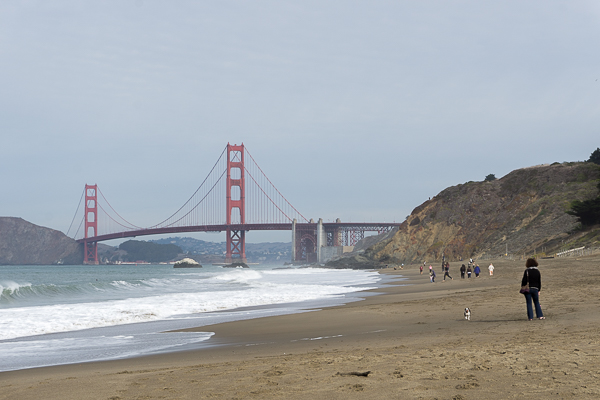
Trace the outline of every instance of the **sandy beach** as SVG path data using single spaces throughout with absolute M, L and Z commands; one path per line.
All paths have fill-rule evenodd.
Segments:
M 409 278 L 376 290 L 380 294 L 347 305 L 299 314 L 256 319 L 202 327 L 197 330 L 215 332 L 211 348 L 114 361 L 78 364 L 0 373 L 0 399 L 247 399 L 352 399 L 499 399 L 533 397 L 541 399 L 600 398 L 600 352 L 600 255 L 586 257 L 539 260 L 543 286 L 540 297 L 546 320 L 527 321 L 524 297 L 518 292 L 525 261 L 492 260 L 496 270 L 492 278 L 487 271 L 488 262 L 479 261 L 483 274 L 478 278 L 460 279 L 460 262 L 452 262 L 450 272 L 454 279 L 444 282 L 437 263 L 438 280 L 432 285 L 426 272 L 420 275 L 416 264 L 402 270 L 384 270 L 380 273 Z M 463 318 L 464 307 L 472 308 L 471 322 Z

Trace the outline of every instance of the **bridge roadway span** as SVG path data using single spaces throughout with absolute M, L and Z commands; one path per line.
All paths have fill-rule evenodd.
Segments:
M 95 236 L 76 240 L 80 243 L 90 242 L 97 242 L 115 239 L 152 235 L 174 233 L 201 232 L 220 232 L 229 230 L 236 231 L 275 230 L 292 230 L 292 223 L 272 223 L 268 224 L 241 224 L 205 225 L 178 227 L 173 227 L 153 228 L 127 231 Z M 325 223 L 324 221 L 323 226 L 326 230 L 343 229 L 357 229 L 367 231 L 377 231 L 384 228 L 400 226 L 400 223 L 342 223 L 338 222 L 332 223 Z M 317 228 L 317 223 L 296 223 L 296 229 L 306 229 Z

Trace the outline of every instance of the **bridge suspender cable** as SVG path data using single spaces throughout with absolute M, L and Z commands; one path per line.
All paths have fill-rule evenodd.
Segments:
M 251 178 L 256 184 L 257 186 L 261 191 L 282 214 L 291 222 L 293 220 L 270 198 L 270 197 L 258 183 L 249 171 L 244 167 L 245 170 Z M 304 218 L 306 222 L 306 220 L 299 212 L 298 214 Z
M 108 217 L 116 223 L 125 228 L 129 228 L 129 229 L 133 228 L 138 229 L 144 229 L 140 227 L 133 224 L 129 222 L 120 215 L 112 206 L 105 197 L 101 191 L 99 187 L 98 190 L 104 200 L 108 205 L 113 212 L 127 224 L 130 226 L 126 226 L 120 223 L 110 216 L 108 212 L 102 208 L 100 204 L 97 205 L 105 212 Z
M 164 225 L 164 227 L 170 227 L 177 223 L 190 214 L 207 198 L 209 194 L 211 194 L 213 190 L 223 177 L 227 171 L 223 171 L 223 172 L 219 178 L 203 198 L 189 211 L 178 219 L 170 223 L 171 224 Z M 149 229 L 155 228 L 161 225 L 179 212 L 183 207 L 183 205 L 179 210 L 170 217 L 164 221 L 152 227 L 148 228 Z M 187 204 L 190 201 L 188 200 L 189 201 L 185 203 Z
M 269 179 L 251 155 L 246 148 L 246 152 L 251 159 L 262 174 L 269 183 L 275 190 L 283 199 L 304 221 L 308 222 L 308 220 L 297 210 L 293 206 L 278 190 L 275 186 Z M 257 183 L 245 166 L 244 165 L 244 169 L 246 170 L 253 180 L 261 190 L 278 209 L 285 215 L 289 218 L 273 201 L 264 191 L 262 187 Z
M 78 213 L 81 206 L 82 201 L 85 194 L 85 189 L 82 193 L 79 203 L 76 209 L 76 211 L 74 215 L 68 230 L 66 235 L 68 236 L 70 231 L 76 218 Z M 75 237 L 77 235 L 78 231 L 75 233 Z
M 122 227 L 128 229 L 143 229 L 130 224 L 130 226 L 125 225 L 121 223 L 115 219 L 102 207 L 100 203 L 99 202 L 98 206 L 106 215 L 110 220 Z M 125 220 L 124 221 L 129 224 L 130 223 Z
M 204 180 L 197 189 L 183 205 L 175 212 L 170 216 L 161 222 L 150 227 L 148 229 L 156 228 L 162 225 L 168 221 L 180 212 L 187 204 L 191 202 L 194 197 L 203 186 L 209 178 L 221 160 L 223 156 L 227 149 L 226 146 L 218 159 Z M 208 195 L 220 180 L 225 172 L 221 175 L 217 181 L 209 191 L 196 206 L 192 207 L 192 210 L 196 208 Z M 176 222 L 180 221 L 183 217 L 174 222 L 166 226 L 172 225 Z M 187 216 L 191 211 L 186 214 Z

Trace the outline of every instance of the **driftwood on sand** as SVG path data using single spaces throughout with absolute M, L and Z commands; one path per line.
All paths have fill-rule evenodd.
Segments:
M 337 372 L 337 374 L 335 375 L 342 376 L 355 376 L 368 377 L 368 376 L 371 372 L 372 371 L 368 371 L 364 372 Z

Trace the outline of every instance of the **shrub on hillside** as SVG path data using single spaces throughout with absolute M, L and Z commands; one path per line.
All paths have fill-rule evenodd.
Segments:
M 592 152 L 588 162 L 591 162 L 600 165 L 600 148 L 598 148 L 593 152 Z
M 567 211 L 568 214 L 573 215 L 579 218 L 579 220 L 583 226 L 590 226 L 600 224 L 600 195 L 594 199 L 583 201 L 576 200 L 571 203 L 571 209 Z M 598 188 L 600 191 L 600 183 L 598 183 Z

